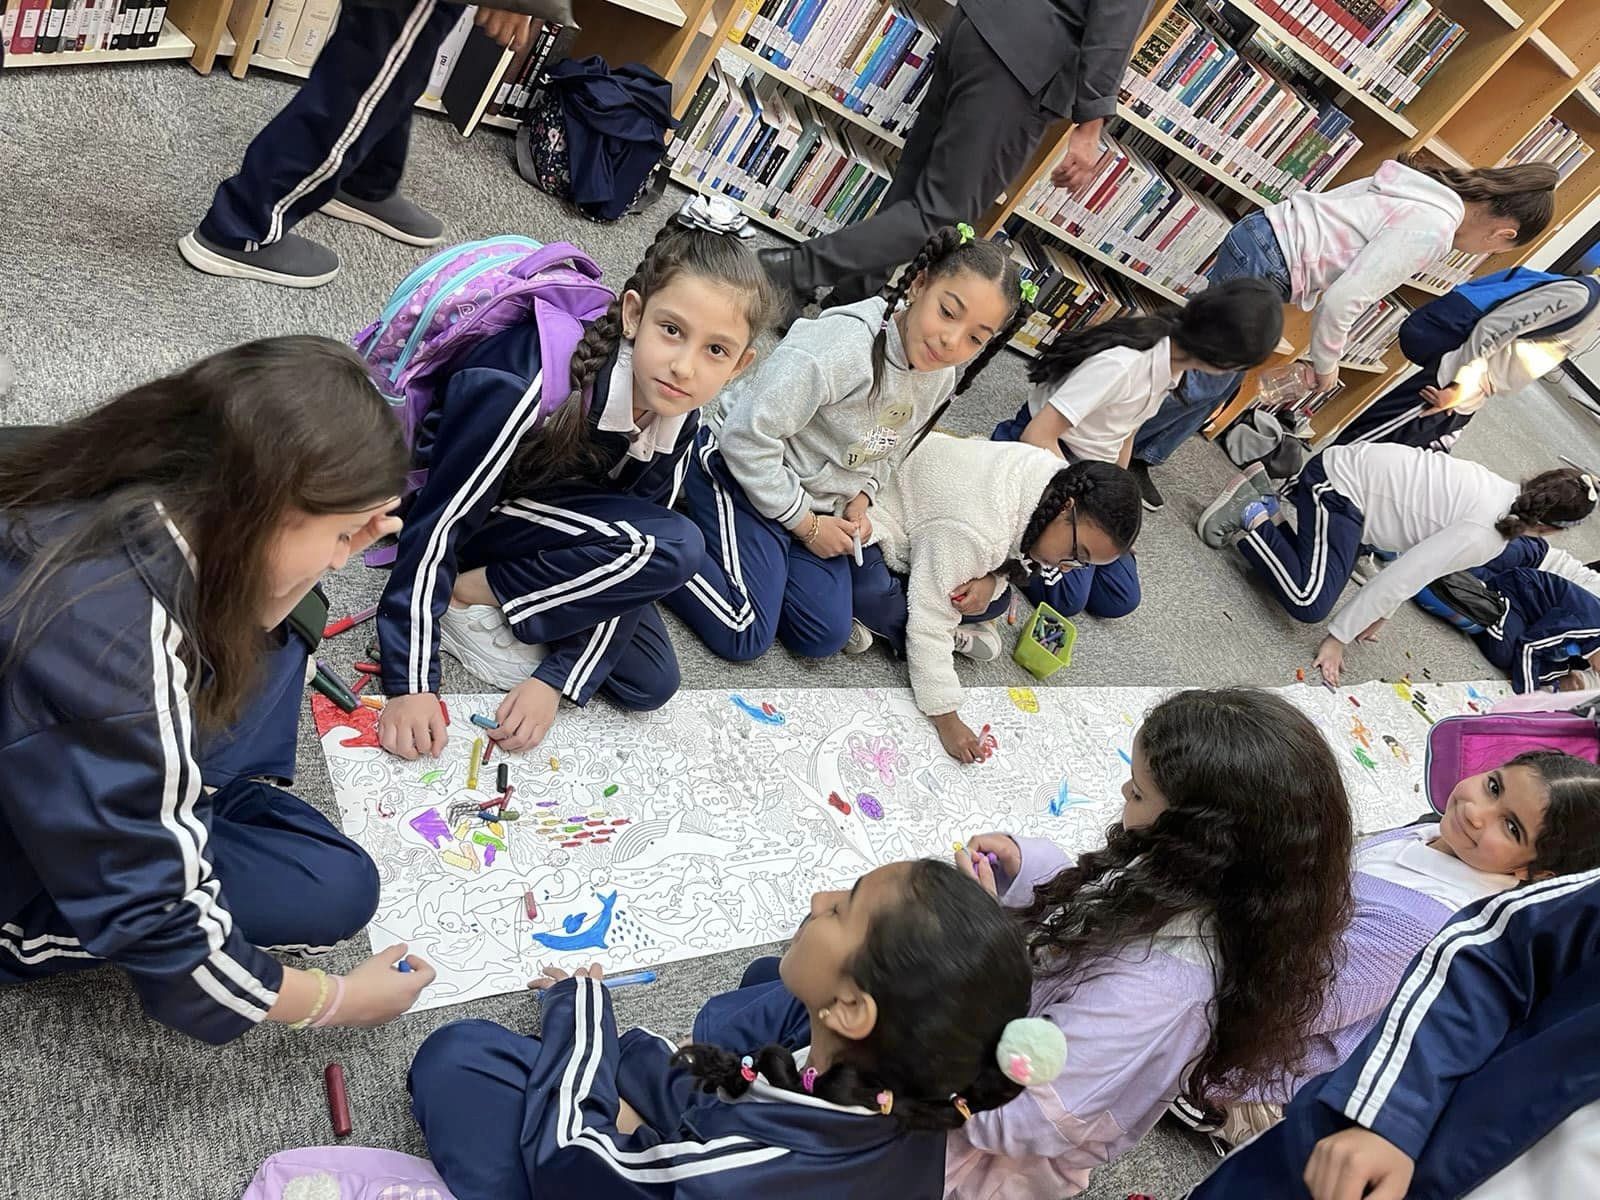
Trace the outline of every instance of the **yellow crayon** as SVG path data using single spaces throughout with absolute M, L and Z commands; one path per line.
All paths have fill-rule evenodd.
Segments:
M 474 739 L 469 758 L 469 767 L 467 779 L 467 790 L 476 790 L 478 786 L 478 777 L 484 745 L 484 738 L 480 736 Z

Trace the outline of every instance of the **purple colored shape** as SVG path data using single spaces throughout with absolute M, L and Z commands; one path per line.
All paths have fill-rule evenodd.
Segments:
M 451 839 L 451 832 L 448 825 L 432 807 L 410 819 L 409 824 L 435 848 Z
M 484 848 L 484 864 L 486 867 L 492 865 L 495 859 L 496 850 L 494 846 L 491 845 Z
M 862 814 L 875 821 L 883 819 L 884 813 L 882 805 L 877 798 L 869 794 L 862 793 L 857 795 L 857 807 Z

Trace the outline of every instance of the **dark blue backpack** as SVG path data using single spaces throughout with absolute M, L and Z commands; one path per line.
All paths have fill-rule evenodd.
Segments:
M 1589 301 L 1577 315 L 1538 330 L 1542 334 L 1559 333 L 1579 323 L 1592 311 L 1600 297 L 1600 282 L 1590 277 L 1555 274 L 1518 266 L 1473 279 L 1456 287 L 1446 295 L 1419 308 L 1403 322 L 1398 335 L 1400 346 L 1407 359 L 1420 365 L 1432 363 L 1465 344 L 1475 324 L 1494 308 L 1532 288 L 1563 280 L 1574 279 L 1586 285 L 1590 292 Z

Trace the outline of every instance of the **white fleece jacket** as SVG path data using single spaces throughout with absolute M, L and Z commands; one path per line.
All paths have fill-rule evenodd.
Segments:
M 1066 465 L 1051 452 L 1019 442 L 997 442 L 932 433 L 903 462 L 881 491 L 871 514 L 874 525 L 872 541 L 881 546 L 889 568 L 908 575 L 906 652 L 912 689 L 919 708 L 931 717 L 957 710 L 964 694 L 955 670 L 953 635 L 962 618 L 949 601 L 952 592 L 970 580 L 995 571 L 1009 559 L 1022 559 L 1021 539 L 1048 483 Z
M 1394 160 L 1388 160 L 1372 176 L 1321 192 L 1300 192 L 1264 210 L 1289 268 L 1292 300 L 1308 311 L 1314 310 L 1310 355 L 1313 367 L 1320 372 L 1335 370 L 1347 342 L 1349 330 L 1368 306 L 1400 286 L 1416 272 L 1448 254 L 1465 213 L 1464 203 L 1453 190 Z

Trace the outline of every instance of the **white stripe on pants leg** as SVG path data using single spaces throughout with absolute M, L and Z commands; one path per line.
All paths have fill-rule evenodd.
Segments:
M 1295 582 L 1282 562 L 1255 530 L 1248 531 L 1244 539 L 1273 578 L 1286 600 L 1296 607 L 1306 607 L 1321 594 L 1326 573 L 1330 527 L 1329 512 L 1323 502 L 1323 493 L 1334 489 L 1330 482 L 1325 481 L 1312 486 L 1312 501 L 1317 515 L 1312 537 L 1312 556 L 1307 568 L 1306 581 L 1304 585 Z
M 277 242 L 283 235 L 283 219 L 288 208 L 325 182 L 337 172 L 350 147 L 365 129 L 375 108 L 394 81 L 435 7 L 435 0 L 418 0 L 376 77 L 359 99 L 346 128 L 335 141 L 327 156 L 320 165 L 274 205 L 270 214 L 266 244 Z

